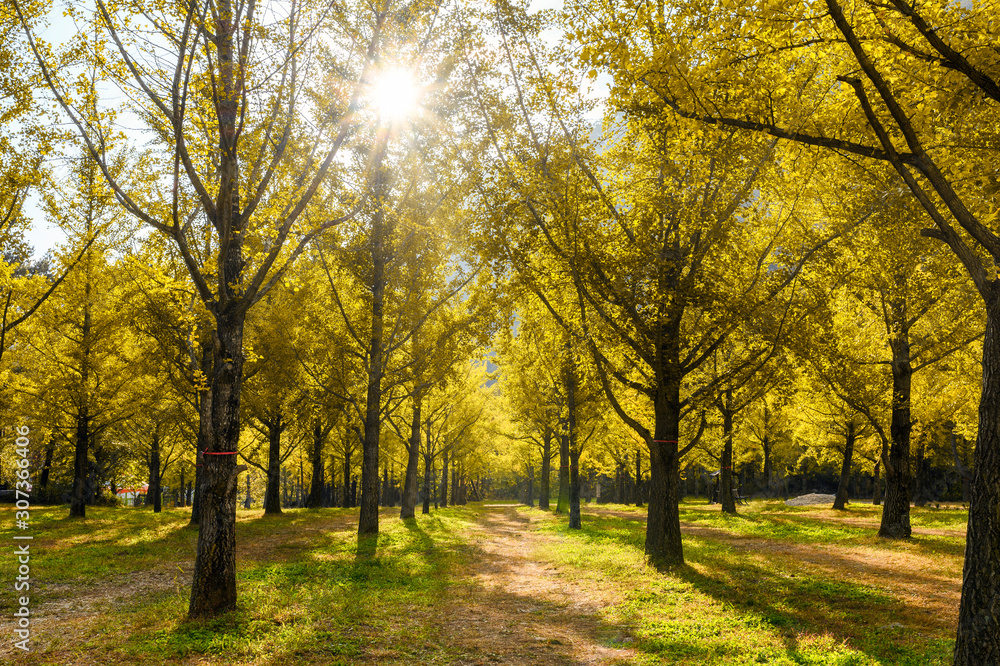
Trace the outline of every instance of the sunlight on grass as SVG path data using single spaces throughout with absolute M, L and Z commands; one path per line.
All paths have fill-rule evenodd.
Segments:
M 64 506 L 35 511 L 37 602 L 70 602 L 78 608 L 36 656 L 45 663 L 62 663 L 84 650 L 92 663 L 357 663 L 448 663 L 481 658 L 452 645 L 440 626 L 441 613 L 453 613 L 459 603 L 491 598 L 481 582 L 468 577 L 468 562 L 497 567 L 497 560 L 484 560 L 482 528 L 490 510 L 474 505 L 446 509 L 405 523 L 385 509 L 373 553 L 359 548 L 356 533 L 357 509 L 289 510 L 280 516 L 263 518 L 258 511 L 239 511 L 237 527 L 239 604 L 236 611 L 208 622 L 187 622 L 186 615 L 197 531 L 187 527 L 188 511 L 91 509 L 85 522 L 67 520 Z M 607 600 L 598 611 L 600 639 L 610 648 L 628 647 L 636 657 L 627 663 L 732 664 L 947 664 L 950 658 L 952 628 L 917 617 L 917 610 L 869 576 L 857 576 L 850 567 L 889 571 L 904 569 L 928 584 L 952 584 L 961 571 L 960 538 L 945 534 L 925 535 L 908 542 L 888 542 L 873 536 L 879 515 L 869 507 L 833 515 L 822 508 L 794 508 L 756 501 L 733 518 L 701 504 L 682 504 L 686 567 L 661 573 L 647 566 L 643 552 L 645 508 L 610 505 L 584 507 L 583 530 L 568 530 L 564 517 L 528 507 L 493 508 L 528 520 L 521 556 L 552 568 L 552 578 Z M 963 521 L 962 511 L 914 509 L 913 524 L 951 531 Z M 561 607 L 530 589 L 517 599 L 537 626 Z M 795 555 L 806 552 L 822 557 L 823 567 Z
M 787 554 L 734 547 L 727 539 L 757 537 L 831 549 L 847 544 L 864 543 L 886 549 L 911 550 L 914 544 L 880 541 L 870 529 L 833 523 L 807 510 L 778 515 L 776 507 L 752 507 L 735 517 L 683 506 L 681 522 L 718 531 L 718 535 L 697 532 L 684 538 L 687 567 L 661 574 L 647 565 L 643 556 L 644 522 L 615 514 L 640 514 L 643 509 L 608 505 L 584 512 L 583 530 L 569 530 L 563 519 L 523 508 L 538 521 L 538 530 L 560 537 L 535 555 L 551 562 L 567 575 L 626 590 L 623 601 L 603 610 L 606 621 L 630 627 L 650 663 L 733 664 L 877 664 L 881 663 L 942 664 L 950 662 L 951 633 L 934 636 L 899 635 L 887 642 L 884 628 L 905 611 L 902 601 L 866 582 L 830 578 L 827 572 L 809 571 Z M 961 563 L 949 562 L 952 571 Z

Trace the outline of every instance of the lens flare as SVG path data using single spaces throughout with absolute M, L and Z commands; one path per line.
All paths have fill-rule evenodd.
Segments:
M 382 73 L 372 87 L 370 95 L 370 102 L 382 118 L 394 123 L 400 122 L 411 116 L 417 109 L 419 101 L 420 90 L 410 73 L 402 70 L 390 70 Z

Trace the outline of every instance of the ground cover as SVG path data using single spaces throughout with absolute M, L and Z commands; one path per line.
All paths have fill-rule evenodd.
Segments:
M 753 502 L 734 517 L 698 502 L 684 502 L 681 515 L 688 566 L 660 573 L 645 565 L 642 555 L 645 510 L 618 505 L 584 506 L 582 531 L 567 530 L 564 517 L 522 506 L 473 504 L 445 509 L 403 524 L 394 509 L 383 509 L 379 540 L 357 543 L 355 509 L 289 510 L 283 516 L 263 518 L 258 511 L 238 511 L 239 609 L 208 624 L 184 621 L 197 536 L 182 510 L 88 509 L 87 521 L 68 521 L 65 507 L 32 510 L 32 652 L 26 655 L 12 647 L 14 594 L 9 585 L 0 598 L 0 662 L 23 664 L 339 664 L 370 663 L 451 664 L 704 663 L 727 664 L 943 664 L 949 661 L 957 614 L 965 514 L 960 509 L 913 509 L 914 539 L 904 543 L 877 539 L 878 509 L 854 504 L 844 513 L 818 507 L 786 507 L 776 502 Z M 0 539 L 13 544 L 12 516 L 4 514 Z M 14 557 L 3 558 L 3 579 L 14 581 Z

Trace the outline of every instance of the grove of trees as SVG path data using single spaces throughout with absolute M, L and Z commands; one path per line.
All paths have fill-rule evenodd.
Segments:
M 581 502 L 614 500 L 647 506 L 645 552 L 652 567 L 684 567 L 679 504 L 684 495 L 715 495 L 725 513 L 738 513 L 733 492 L 774 497 L 830 488 L 836 510 L 864 496 L 882 505 L 880 538 L 910 538 L 910 505 L 946 499 L 968 503 L 969 519 L 955 664 L 1000 663 L 1000 220 L 996 115 L 1000 102 L 997 0 L 825 0 L 819 3 L 572 0 L 556 11 L 521 1 L 396 0 L 234 3 L 229 0 L 139 2 L 11 0 L 0 9 L 0 308 L 0 414 L 5 425 L 31 423 L 35 497 L 69 504 L 69 516 L 87 521 L 86 508 L 143 485 L 155 512 L 166 502 L 189 508 L 198 539 L 189 617 L 213 617 L 236 607 L 236 506 L 277 514 L 287 507 L 358 507 L 359 548 L 379 532 L 379 506 L 399 506 L 400 520 L 489 496 L 516 499 L 565 515 L 571 529 L 582 526 Z M 32 248 L 28 238 L 45 223 L 61 230 L 51 248 Z M 0 451 L 0 483 L 12 482 L 13 440 L 6 435 Z

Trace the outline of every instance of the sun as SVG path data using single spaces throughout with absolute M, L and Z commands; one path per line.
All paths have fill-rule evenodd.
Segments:
M 417 111 L 421 91 L 410 73 L 404 70 L 388 70 L 381 73 L 371 88 L 370 101 L 373 107 L 382 118 L 393 123 L 399 123 L 412 115 Z

